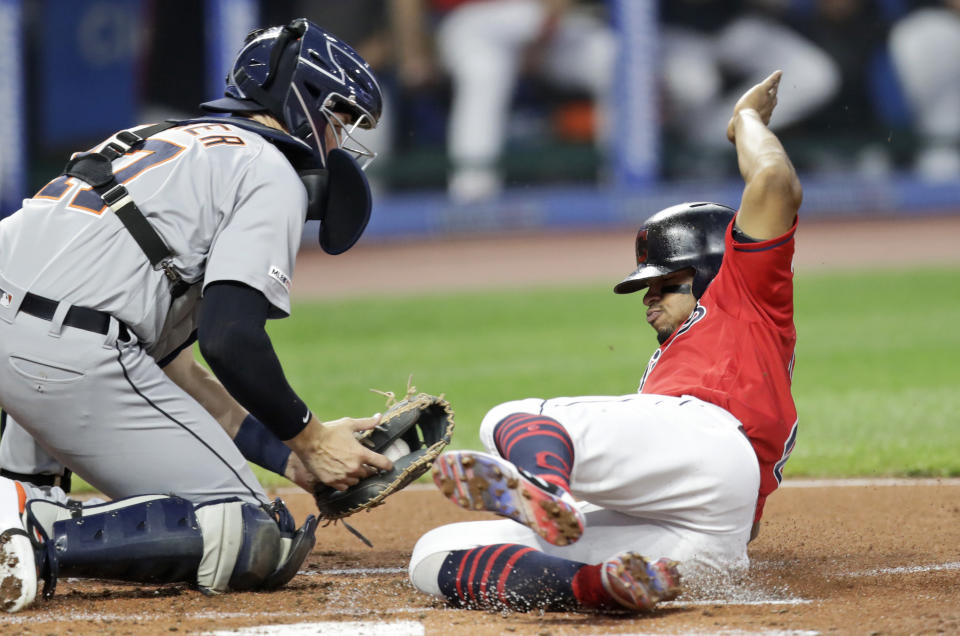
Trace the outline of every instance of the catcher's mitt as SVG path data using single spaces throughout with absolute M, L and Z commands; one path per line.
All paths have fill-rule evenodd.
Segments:
M 454 413 L 448 402 L 441 397 L 420 393 L 393 404 L 383 415 L 378 426 L 359 435 L 359 441 L 376 452 L 390 456 L 394 465 L 391 471 L 370 476 L 343 492 L 321 484 L 313 489 L 320 520 L 335 520 L 381 505 L 388 496 L 407 486 L 429 470 L 436 458 L 450 441 L 454 427 Z M 400 456 L 392 456 L 398 447 L 406 451 L 403 444 L 409 446 L 409 452 Z

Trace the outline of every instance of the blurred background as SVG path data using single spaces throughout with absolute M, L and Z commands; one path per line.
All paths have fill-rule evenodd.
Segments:
M 734 154 L 723 133 L 734 102 L 745 88 L 780 67 L 784 78 L 773 123 L 803 177 L 807 217 L 896 216 L 950 212 L 960 208 L 960 0 L 262 0 L 0 0 L 0 139 L 0 213 L 6 216 L 59 171 L 71 152 L 87 148 L 118 129 L 139 123 L 196 115 L 198 102 L 221 95 L 225 76 L 243 36 L 254 27 L 306 16 L 355 46 L 377 71 L 387 100 L 380 127 L 366 139 L 380 154 L 369 170 L 376 194 L 374 217 L 364 241 L 521 228 L 597 228 L 631 225 L 677 200 L 714 200 L 737 206 L 741 186 Z

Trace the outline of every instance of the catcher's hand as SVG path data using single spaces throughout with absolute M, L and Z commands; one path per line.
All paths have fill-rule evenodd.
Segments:
M 322 423 L 314 414 L 307 427 L 296 436 L 287 442 L 312 477 L 338 490 L 344 490 L 379 470 L 389 470 L 392 466 L 390 460 L 359 443 L 356 436 L 378 425 L 378 416 L 367 418 L 342 418 Z
M 448 402 L 441 397 L 421 393 L 394 404 L 384 413 L 378 425 L 357 435 L 360 443 L 377 453 L 383 454 L 393 460 L 393 469 L 367 477 L 342 492 L 321 484 L 314 487 L 313 492 L 321 520 L 336 520 L 381 505 L 388 496 L 407 486 L 429 470 L 436 458 L 450 441 L 454 426 L 454 413 Z

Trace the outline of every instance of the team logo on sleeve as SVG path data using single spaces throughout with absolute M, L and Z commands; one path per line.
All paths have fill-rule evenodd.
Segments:
M 285 287 L 288 291 L 291 289 L 292 281 L 288 275 L 276 266 L 271 266 L 269 272 L 269 276 L 277 281 Z
M 692 313 L 680 327 L 674 337 L 674 339 L 687 332 L 692 327 L 706 316 L 707 309 L 698 303 Z

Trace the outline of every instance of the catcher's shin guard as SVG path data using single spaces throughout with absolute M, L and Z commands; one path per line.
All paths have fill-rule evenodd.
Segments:
M 37 538 L 41 547 L 40 569 L 46 582 L 44 596 L 52 595 L 58 576 L 111 579 L 147 583 L 193 583 L 206 593 L 278 587 L 290 580 L 313 546 L 315 521 L 311 516 L 299 531 L 294 531 L 293 519 L 279 500 L 269 510 L 236 500 L 215 501 L 196 506 L 180 497 L 145 495 L 92 506 L 68 505 L 42 500 L 31 500 L 26 507 L 28 531 Z
M 468 510 L 486 510 L 512 519 L 529 527 L 548 543 L 561 546 L 578 541 L 584 530 L 584 518 L 570 495 L 557 486 L 543 481 L 499 457 L 485 453 L 470 451 L 450 451 L 440 456 L 434 463 L 433 474 L 434 481 L 443 494 L 456 504 Z
M 269 509 L 269 514 L 260 508 L 236 502 L 215 503 L 198 506 L 197 513 L 206 538 L 208 525 L 219 528 L 223 535 L 220 539 L 214 538 L 212 542 L 225 541 L 228 546 L 236 543 L 228 535 L 233 534 L 242 542 L 230 569 L 230 560 L 212 562 L 212 572 L 219 572 L 219 581 L 210 582 L 210 574 L 204 571 L 204 563 L 198 575 L 198 581 L 202 589 L 209 592 L 219 592 L 227 588 L 231 590 L 270 589 L 279 588 L 293 578 L 315 544 L 316 517 L 310 515 L 298 531 L 293 518 L 281 500 L 277 498 Z M 226 575 L 226 588 L 223 582 Z
M 7 612 L 16 612 L 31 604 L 35 599 L 38 587 L 37 567 L 33 545 L 22 523 L 22 517 L 26 498 L 22 487 L 15 481 L 0 477 L 0 607 Z
M 76 502 L 66 505 L 44 500 L 31 500 L 26 507 L 28 529 L 44 549 L 41 560 L 41 570 L 46 581 L 44 596 L 49 597 L 53 594 L 58 577 L 99 578 L 149 583 L 188 582 L 194 580 L 204 551 L 203 539 L 191 504 L 181 498 L 151 495 L 130 498 L 84 508 Z
M 315 533 L 318 520 L 311 514 L 301 528 L 292 532 L 282 532 L 281 545 L 285 553 L 276 569 L 259 585 L 258 589 L 269 590 L 276 589 L 288 583 L 297 573 L 300 567 L 315 545 Z

